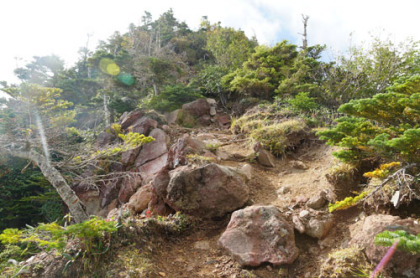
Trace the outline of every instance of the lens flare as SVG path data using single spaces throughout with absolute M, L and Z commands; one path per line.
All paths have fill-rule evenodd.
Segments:
M 129 73 L 122 73 L 117 76 L 117 78 L 118 80 L 125 85 L 130 86 L 134 84 L 135 80 L 133 76 Z
M 101 71 L 105 73 L 113 76 L 117 76 L 120 72 L 120 68 L 112 59 L 108 58 L 104 58 L 100 60 L 99 67 Z

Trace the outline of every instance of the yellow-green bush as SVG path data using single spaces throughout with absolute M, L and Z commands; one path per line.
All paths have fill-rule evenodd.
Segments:
M 294 147 L 300 139 L 296 140 L 295 136 L 301 137 L 305 133 L 306 125 L 305 123 L 299 120 L 292 119 L 284 122 L 272 124 L 267 126 L 262 126 L 251 131 L 250 136 L 254 141 L 261 142 L 265 148 L 269 149 L 271 153 L 277 156 L 283 155 L 288 147 Z

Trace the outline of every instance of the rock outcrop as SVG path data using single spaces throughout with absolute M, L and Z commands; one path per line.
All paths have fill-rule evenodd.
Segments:
M 244 209 L 238 210 L 234 212 L 225 232 L 224 232 L 219 240 L 219 244 L 225 249 L 244 266 L 258 266 L 263 263 L 271 263 L 275 265 L 290 264 L 298 257 L 298 250 L 295 245 L 294 234 L 293 228 L 282 216 L 281 212 L 275 206 L 251 206 Z

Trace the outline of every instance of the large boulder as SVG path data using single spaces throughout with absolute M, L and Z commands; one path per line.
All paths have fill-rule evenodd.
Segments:
M 96 147 L 100 149 L 103 149 L 107 147 L 117 138 L 115 135 L 110 132 L 105 131 L 98 134 L 95 144 Z
M 189 114 L 198 118 L 204 115 L 210 115 L 210 105 L 206 99 L 198 99 L 194 101 L 183 105 L 182 108 L 183 111 L 188 113 Z
M 404 230 L 415 235 L 420 234 L 420 226 L 417 220 L 411 219 L 402 219 L 397 216 L 385 215 L 380 214 L 376 215 L 371 215 L 365 218 L 364 222 L 354 224 L 350 229 L 352 238 L 349 245 L 356 245 L 364 249 L 367 257 L 374 264 L 378 264 L 390 247 L 377 246 L 374 241 L 376 235 L 386 230 Z M 414 255 L 408 252 L 397 250 L 387 266 L 389 268 L 394 272 L 395 277 L 420 277 L 420 269 L 418 266 L 420 255 Z
M 209 164 L 196 168 L 186 166 L 178 168 L 170 173 L 171 177 L 167 189 L 167 194 L 163 198 L 168 205 L 175 210 L 184 212 L 188 214 L 206 218 L 221 217 L 243 206 L 249 198 L 249 189 L 245 182 L 245 177 L 234 168 L 213 164 Z
M 173 169 L 181 165 L 185 165 L 188 163 L 187 158 L 187 154 L 199 154 L 203 153 L 206 145 L 202 141 L 192 138 L 187 134 L 182 137 L 178 139 L 178 141 L 173 145 L 171 147 L 168 154 L 168 164 L 170 169 Z
M 148 135 L 152 129 L 156 128 L 158 124 L 157 121 L 150 118 L 146 116 L 143 116 L 127 128 L 127 130 L 132 132 L 136 132 L 140 134 Z
M 241 265 L 248 266 L 258 266 L 263 263 L 271 263 L 275 265 L 290 264 L 298 257 L 298 250 L 295 245 L 294 233 L 293 228 L 282 216 L 280 211 L 275 206 L 251 206 L 244 209 L 238 210 L 234 212 L 225 232 L 224 232 L 219 240 L 219 244 L 231 254 Z
M 140 187 L 134 195 L 132 195 L 128 203 L 128 208 L 134 213 L 139 213 L 146 209 L 153 196 L 153 191 L 152 193 L 153 188 L 151 184 L 150 183 L 141 187 Z
M 160 156 L 155 159 L 148 162 L 139 167 L 138 169 L 145 183 L 149 182 L 155 175 L 157 173 L 162 169 L 166 167 L 168 158 L 168 153 L 164 153 L 164 154 Z
M 168 137 L 164 131 L 160 129 L 156 128 L 151 131 L 149 135 L 155 139 L 155 141 L 149 143 L 144 145 L 136 159 L 135 163 L 136 167 L 140 167 L 141 166 L 147 162 L 151 161 L 161 156 L 167 152 L 167 145 Z
M 126 203 L 130 198 L 137 190 L 141 185 L 142 181 L 141 176 L 137 174 L 133 174 L 131 175 L 129 174 L 123 178 L 122 179 L 118 195 L 118 198 L 121 203 Z
M 124 112 L 122 116 L 120 117 L 121 127 L 122 129 L 126 129 L 142 117 L 143 117 L 144 113 L 142 110 L 136 109 L 136 110 L 129 112 Z

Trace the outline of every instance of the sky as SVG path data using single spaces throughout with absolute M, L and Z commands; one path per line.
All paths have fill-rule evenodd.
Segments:
M 308 15 L 308 44 L 326 44 L 331 53 L 343 52 L 351 45 L 356 45 L 369 41 L 371 34 L 384 38 L 389 35 L 392 40 L 398 42 L 410 37 L 420 41 L 420 0 L 381 1 L 373 0 L 241 0 L 155 0 L 151 1 L 141 0 L 15 0 L 0 2 L 0 32 L 1 36 L 0 47 L 0 79 L 16 84 L 17 80 L 12 71 L 19 66 L 23 66 L 30 61 L 32 56 L 40 56 L 54 54 L 65 60 L 67 66 L 71 66 L 77 60 L 79 48 L 86 45 L 88 34 L 91 36 L 88 47 L 93 51 L 99 40 L 105 40 L 116 31 L 126 32 L 130 23 L 139 24 L 144 11 L 152 12 L 153 19 L 157 19 L 159 15 L 172 8 L 176 18 L 187 23 L 191 29 L 196 30 L 200 23 L 202 16 L 207 16 L 211 23 L 219 22 L 223 25 L 243 30 L 249 37 L 256 36 L 260 44 L 272 45 L 284 39 L 300 45 L 303 27 L 301 14 Z

